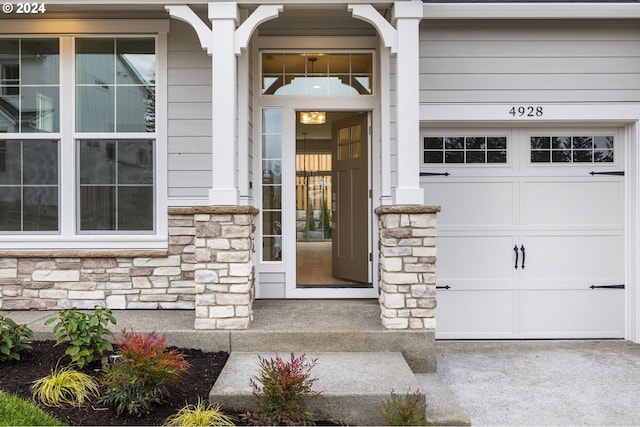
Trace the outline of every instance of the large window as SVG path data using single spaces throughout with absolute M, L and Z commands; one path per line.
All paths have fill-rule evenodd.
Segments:
M 98 133 L 105 136 L 99 139 L 78 139 L 79 201 L 79 228 L 81 232 L 111 231 L 116 232 L 150 231 L 154 230 L 154 139 L 131 137 L 131 133 L 149 134 L 155 131 L 155 40 L 151 38 L 78 38 L 76 44 L 76 130 L 80 137 L 82 133 Z
M 78 234 L 152 234 L 156 228 L 157 213 L 156 162 L 156 37 L 103 37 L 63 36 L 58 38 L 0 38 L 0 231 L 6 240 L 8 234 L 59 234 L 70 238 Z M 61 65 L 75 64 L 75 68 Z
M 8 233 L 17 232 L 57 232 L 59 228 L 59 144 L 60 111 L 59 40 L 54 38 L 23 39 L 19 38 L 0 39 L 0 232 Z M 45 133 L 51 136 L 43 139 Z

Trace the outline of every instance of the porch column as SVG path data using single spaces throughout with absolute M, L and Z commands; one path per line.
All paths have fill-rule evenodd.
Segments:
M 380 252 L 379 259 L 379 287 L 382 324 L 385 329 L 420 329 L 435 330 L 436 288 L 436 216 L 441 207 L 427 206 L 380 206 L 374 211 L 378 215 Z
M 400 205 L 420 205 L 424 203 L 424 195 L 419 183 L 419 169 L 420 163 L 419 146 L 419 25 L 423 14 L 421 1 L 394 2 L 393 17 L 397 33 L 396 80 L 396 106 L 397 186 L 395 194 L 395 204 Z
M 233 2 L 223 3 L 209 3 L 208 16 L 212 24 L 211 38 L 212 74 L 212 185 L 209 191 L 209 204 L 214 205 L 239 205 L 239 194 L 237 182 L 237 161 L 236 157 L 237 133 L 237 60 L 234 50 L 235 32 L 239 19 L 237 3 Z

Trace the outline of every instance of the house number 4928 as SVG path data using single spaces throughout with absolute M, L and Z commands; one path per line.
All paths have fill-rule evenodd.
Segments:
M 542 106 L 512 106 L 510 110 L 509 109 L 509 114 L 513 117 L 542 117 L 544 114 Z

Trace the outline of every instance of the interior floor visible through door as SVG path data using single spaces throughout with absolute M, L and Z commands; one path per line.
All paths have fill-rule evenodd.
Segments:
M 334 287 L 348 286 L 351 287 L 368 287 L 371 285 L 364 283 L 351 281 L 334 277 L 331 275 L 332 241 L 297 241 L 297 287 L 304 287 L 323 286 Z

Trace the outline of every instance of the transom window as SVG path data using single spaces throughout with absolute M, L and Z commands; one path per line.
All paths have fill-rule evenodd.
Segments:
M 443 136 L 439 137 L 424 137 L 423 142 L 424 146 L 423 161 L 426 164 L 502 164 L 507 163 L 507 138 L 504 136 Z
M 532 163 L 610 163 L 614 162 L 614 136 L 568 136 L 531 136 L 530 141 Z
M 262 94 L 267 95 L 303 95 L 326 96 L 348 96 L 369 95 L 373 93 L 372 85 L 373 79 L 373 54 L 369 52 L 359 53 L 324 53 L 294 52 L 288 53 L 262 52 Z

